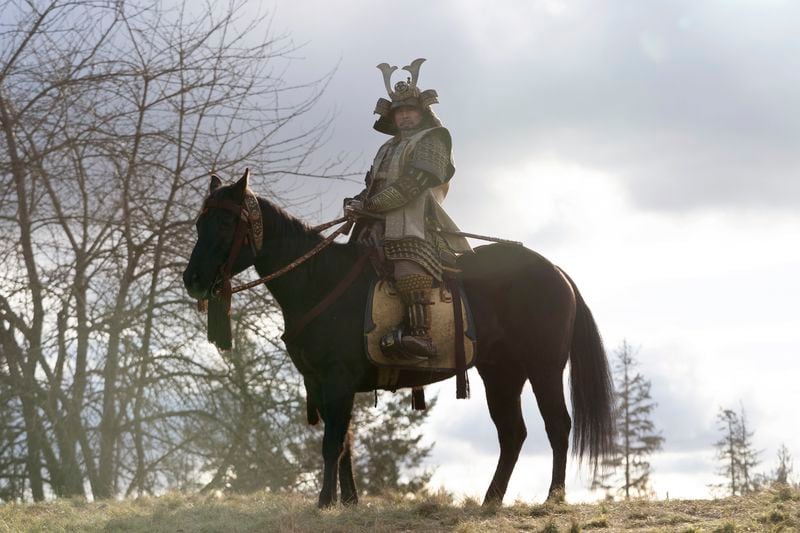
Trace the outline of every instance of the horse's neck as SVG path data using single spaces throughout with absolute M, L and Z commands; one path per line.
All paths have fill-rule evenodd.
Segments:
M 341 245 L 333 244 L 266 285 L 284 312 L 300 312 L 312 305 L 329 291 L 335 280 L 343 275 L 338 273 L 343 263 Z M 303 226 L 299 221 L 280 211 L 265 200 L 260 199 L 264 232 L 262 249 L 254 263 L 255 268 L 260 276 L 266 276 L 292 263 L 323 241 L 322 235 Z

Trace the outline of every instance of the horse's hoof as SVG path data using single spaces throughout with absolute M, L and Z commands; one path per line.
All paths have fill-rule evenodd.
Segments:
M 358 497 L 354 495 L 354 496 L 346 498 L 342 498 L 342 504 L 346 506 L 354 506 L 358 504 Z
M 332 507 L 337 503 L 335 499 L 329 499 L 321 497 L 320 496 L 318 503 L 318 508 L 321 509 L 328 509 Z
M 564 503 L 565 499 L 565 490 L 562 486 L 558 488 L 550 490 L 546 502 L 549 503 L 553 503 L 557 504 Z
M 502 498 L 496 497 L 488 497 L 487 495 L 482 504 L 483 509 L 490 509 L 500 507 L 502 506 Z

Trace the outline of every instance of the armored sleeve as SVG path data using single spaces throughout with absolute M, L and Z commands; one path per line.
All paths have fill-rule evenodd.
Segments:
M 419 140 L 414 148 L 406 167 L 404 175 L 391 185 L 380 191 L 367 201 L 366 208 L 377 212 L 387 211 L 401 207 L 415 198 L 427 189 L 446 183 L 452 176 L 454 172 L 451 157 L 451 139 L 448 131 L 443 128 L 435 128 Z
M 408 165 L 413 169 L 423 172 L 436 180 L 431 186 L 439 185 L 448 181 L 452 176 L 454 172 L 451 161 L 451 141 L 449 133 L 443 128 L 437 128 L 422 138 L 415 147 Z
M 436 184 L 436 179 L 425 172 L 410 169 L 410 172 L 399 178 L 392 184 L 379 191 L 373 196 L 366 201 L 365 206 L 368 210 L 378 212 L 389 211 L 403 206 L 418 196 L 425 190 Z

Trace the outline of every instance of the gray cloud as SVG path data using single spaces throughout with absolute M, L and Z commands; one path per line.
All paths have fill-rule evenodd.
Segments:
M 359 7 L 337 4 L 335 23 L 306 27 L 303 18 L 282 3 L 277 16 L 302 40 L 310 40 L 305 50 L 308 60 L 298 68 L 315 73 L 341 59 L 340 69 L 323 102 L 339 109 L 335 137 L 328 148 L 362 155 L 364 167 L 383 137 L 371 131 L 371 108 L 383 91 L 379 72 L 372 66 L 385 60 L 400 65 L 418 55 L 430 58 L 422 71 L 421 84 L 438 89 L 442 102 L 438 109 L 455 136 L 459 187 L 476 186 L 486 173 L 500 164 L 551 155 L 612 173 L 624 181 L 634 202 L 642 208 L 676 210 L 724 206 L 790 208 L 799 202 L 800 140 L 800 44 L 791 21 L 800 20 L 800 6 L 795 3 L 699 3 L 686 0 L 660 4 L 570 2 L 560 11 L 557 2 L 516 2 L 482 12 L 459 9 L 454 3 L 423 4 L 366 22 Z
M 797 431 L 785 426 L 786 411 L 767 412 L 756 399 L 776 396 L 765 378 L 796 369 L 796 339 L 770 346 L 775 331 L 790 331 L 795 323 L 796 263 L 782 255 L 783 243 L 753 248 L 753 242 L 774 240 L 766 213 L 780 209 L 796 211 L 800 197 L 800 102 L 800 40 L 795 37 L 800 3 L 775 1 L 698 2 L 687 0 L 657 3 L 526 1 L 489 3 L 407 1 L 401 9 L 364 8 L 363 2 L 338 2 L 279 2 L 274 27 L 289 29 L 297 42 L 309 41 L 287 75 L 295 83 L 315 78 L 339 62 L 339 69 L 318 107 L 319 115 L 336 110 L 331 141 L 319 154 L 320 159 L 347 151 L 365 170 L 385 136 L 371 130 L 374 102 L 385 93 L 376 64 L 385 61 L 400 65 L 422 55 L 430 61 L 422 68 L 421 86 L 438 90 L 441 102 L 436 109 L 454 135 L 457 175 L 446 206 L 465 230 L 527 240 L 546 253 L 560 243 L 558 258 L 580 284 L 602 327 L 640 338 L 645 375 L 652 380 L 656 425 L 664 432 L 666 453 L 653 460 L 658 471 L 710 472 L 710 447 L 717 437 L 713 419 L 720 401 L 738 401 L 739 390 L 755 426 L 770 428 L 764 459 L 770 461 L 780 440 L 797 447 Z M 697 268 L 698 276 L 664 276 L 670 258 L 643 264 L 655 272 L 640 288 L 627 279 L 624 267 L 602 280 L 585 275 L 642 253 L 635 240 L 626 242 L 625 254 L 612 258 L 587 256 L 575 244 L 577 236 L 594 234 L 560 211 L 537 226 L 534 234 L 519 235 L 522 224 L 504 212 L 503 198 L 488 194 L 486 185 L 504 171 L 525 168 L 529 162 L 553 159 L 606 173 L 624 186 L 625 200 L 640 210 L 661 210 L 662 220 L 686 222 L 685 211 L 714 209 L 747 214 L 761 233 L 742 236 L 742 253 L 760 269 L 732 276 L 716 258 L 719 247 L 664 247 L 665 253 L 678 254 Z M 434 461 L 446 462 L 462 452 L 498 456 L 496 434 L 481 393 L 480 378 L 472 376 L 473 400 L 452 401 L 453 383 L 445 384 L 428 435 L 441 440 Z M 319 196 L 313 215 L 320 221 L 339 215 L 340 198 L 359 191 L 356 183 L 303 182 L 303 194 Z M 523 454 L 549 456 L 549 445 L 529 386 L 525 389 L 523 406 L 529 433 Z M 702 374 L 692 362 L 699 358 L 718 358 L 718 374 Z M 674 352 L 675 343 L 690 345 L 689 336 L 704 338 L 704 350 Z M 747 345 L 735 334 L 761 327 L 764 338 Z M 614 290 L 603 321 L 600 311 L 604 288 Z M 667 347 L 654 345 L 666 336 L 676 339 Z M 759 354 L 759 362 L 747 361 L 743 353 Z M 731 236 L 722 228 L 707 235 Z M 795 392 L 782 392 L 790 406 Z M 652 243 L 665 237 L 653 233 Z M 444 448 L 457 442 L 464 448 Z

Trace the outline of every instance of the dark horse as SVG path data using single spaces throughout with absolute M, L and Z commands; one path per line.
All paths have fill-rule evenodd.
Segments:
M 492 244 L 460 257 L 458 263 L 478 335 L 477 369 L 485 385 L 488 407 L 499 437 L 500 458 L 483 503 L 501 503 L 526 434 L 519 398 L 526 382 L 531 381 L 554 457 L 548 499 L 563 500 L 569 434 L 572 424 L 565 402 L 562 379 L 567 359 L 571 364 L 571 390 L 574 422 L 573 451 L 577 456 L 596 461 L 609 451 L 613 422 L 611 407 L 612 386 L 602 342 L 591 313 L 570 277 L 540 255 L 518 245 Z M 310 405 L 316 405 L 325 424 L 323 442 L 324 473 L 319 506 L 335 504 L 337 477 L 340 481 L 342 503 L 356 504 L 357 493 L 353 478 L 348 433 L 355 393 L 377 389 L 377 368 L 368 361 L 363 344 L 363 319 L 368 287 L 377 274 L 367 267 L 340 297 L 303 329 L 303 333 L 287 345 L 288 353 L 305 379 Z M 292 329 L 304 315 L 331 291 L 365 251 L 361 245 L 335 243 L 316 256 L 266 285 L 282 309 L 287 330 Z M 262 277 L 281 268 L 320 243 L 323 237 L 264 198 L 259 198 L 265 239 L 257 257 L 244 245 L 233 267 L 234 274 L 253 266 Z M 184 274 L 185 287 L 193 298 L 208 298 L 232 245 L 238 215 L 224 208 L 210 208 L 197 220 L 198 239 Z M 242 205 L 247 185 L 247 174 L 235 184 L 226 187 L 214 176 L 208 193 L 214 204 Z M 453 376 L 440 373 L 401 371 L 399 387 L 412 387 L 431 383 Z

